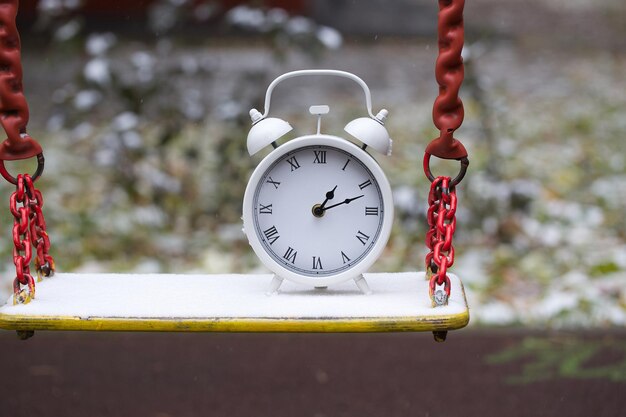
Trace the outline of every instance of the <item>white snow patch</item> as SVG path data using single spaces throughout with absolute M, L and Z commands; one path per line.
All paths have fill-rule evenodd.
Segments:
M 71 135 L 72 139 L 77 140 L 82 140 L 87 138 L 93 133 L 94 129 L 92 124 L 88 122 L 83 122 L 79 124 L 73 129 L 72 128 Z
M 180 65 L 181 69 L 185 74 L 190 75 L 194 75 L 199 71 L 200 67 L 198 60 L 192 56 L 184 56 L 180 58 Z
M 313 29 L 313 22 L 309 19 L 301 16 L 297 16 L 290 19 L 286 26 L 287 32 L 293 35 L 304 34 L 311 33 Z
M 139 51 L 132 53 L 131 58 L 132 64 L 138 68 L 142 68 L 142 69 L 154 67 L 155 63 L 155 59 L 152 55 L 147 52 L 143 51 Z
M 111 82 L 111 77 L 108 60 L 101 58 L 94 58 L 85 65 L 83 72 L 86 79 L 91 82 L 101 85 L 107 85 Z
M 102 99 L 102 95 L 99 91 L 95 90 L 83 90 L 78 92 L 74 98 L 74 105 L 77 110 L 83 111 L 87 111 L 94 107 Z
M 2 315 L 68 316 L 85 318 L 104 317 L 182 318 L 250 317 L 271 318 L 400 317 L 444 316 L 462 314 L 467 309 L 460 280 L 451 274 L 452 292 L 447 306 L 433 308 L 428 294 L 428 282 L 422 273 L 392 273 L 365 274 L 373 293 L 364 296 L 352 281 L 332 286 L 323 291 L 284 281 L 279 294 L 272 296 L 266 295 L 272 275 L 192 275 L 170 274 L 74 274 L 60 273 L 37 284 L 37 298 L 29 304 L 13 306 L 11 301 L 0 309 Z M 134 291 L 128 291 L 128 282 L 140 290 L 140 296 Z M 191 293 L 183 289 L 192 287 Z
M 562 291 L 556 291 L 547 295 L 533 310 L 543 319 L 553 317 L 561 312 L 573 309 L 577 307 L 579 302 L 579 296 L 574 293 Z
M 244 27 L 253 28 L 259 29 L 263 27 L 265 23 L 265 17 L 263 12 L 259 9 L 252 8 L 247 6 L 237 6 L 229 11 L 226 16 L 227 20 L 232 24 Z
M 509 304 L 499 301 L 493 301 L 486 304 L 475 306 L 472 310 L 473 314 L 476 316 L 477 320 L 484 324 L 493 325 L 505 325 L 513 323 L 517 319 L 517 315 L 514 309 Z
M 135 113 L 131 112 L 123 112 L 114 118 L 112 125 L 114 129 L 120 132 L 131 130 L 136 128 L 138 124 L 139 118 Z
M 81 28 L 80 22 L 76 18 L 64 24 L 55 31 L 54 36 L 55 39 L 62 42 L 67 41 L 75 37 L 79 32 Z
M 405 186 L 399 186 L 394 189 L 393 198 L 395 207 L 399 210 L 407 213 L 411 213 L 415 211 L 418 206 L 418 202 L 417 191 L 412 187 L 404 185 Z
M 284 9 L 276 8 L 272 8 L 267 12 L 266 16 L 266 20 L 267 24 L 276 27 L 284 24 L 288 20 L 289 16 Z
M 90 55 L 95 56 L 100 56 L 106 53 L 116 42 L 116 38 L 114 34 L 110 33 L 106 33 L 104 34 L 94 34 L 90 35 L 86 42 L 86 50 Z
M 121 137 L 124 144 L 127 148 L 132 149 L 140 149 L 143 145 L 143 138 L 136 130 L 131 130 L 121 133 Z
M 341 35 L 336 29 L 328 27 L 323 26 L 318 29 L 317 33 L 317 37 L 320 42 L 327 48 L 332 50 L 340 48 L 342 44 L 343 40 Z

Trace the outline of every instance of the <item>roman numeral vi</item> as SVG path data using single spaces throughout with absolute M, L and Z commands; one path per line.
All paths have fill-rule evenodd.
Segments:
M 321 261 L 321 258 L 314 256 L 313 257 L 313 270 L 322 269 L 323 269 Z

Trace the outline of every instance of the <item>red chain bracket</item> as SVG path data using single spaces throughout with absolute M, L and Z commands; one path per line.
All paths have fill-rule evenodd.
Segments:
M 456 226 L 456 214 L 457 204 L 456 187 L 465 176 L 469 163 L 468 154 L 462 143 L 453 137 L 454 131 L 461 126 L 464 116 L 463 104 L 458 95 L 464 76 L 463 60 L 461 54 L 464 41 L 463 14 L 464 0 L 439 0 L 438 29 L 438 41 L 439 53 L 436 63 L 435 73 L 439 88 L 439 94 L 433 105 L 433 120 L 440 133 L 439 137 L 430 142 L 426 148 L 423 163 L 424 173 L 431 182 L 431 187 L 428 200 L 429 208 L 427 214 L 429 229 L 426 235 L 426 245 L 430 251 L 425 258 L 427 276 L 429 283 L 429 293 L 433 306 L 447 305 L 450 294 L 451 286 L 447 272 L 454 262 L 454 249 L 452 241 Z M 461 169 L 455 178 L 444 176 L 435 177 L 430 170 L 430 161 L 432 156 L 444 159 L 455 159 L 460 161 Z

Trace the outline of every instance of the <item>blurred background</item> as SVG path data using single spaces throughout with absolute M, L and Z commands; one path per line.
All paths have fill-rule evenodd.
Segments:
M 128 1 L 94 0 L 21 1 L 18 25 L 21 34 L 25 93 L 31 109 L 29 132 L 44 145 L 47 171 L 38 184 L 46 200 L 45 214 L 59 271 L 199 272 L 204 273 L 253 272 L 263 271 L 241 231 L 241 203 L 247 179 L 263 155 L 250 158 L 245 149 L 250 107 L 262 108 L 264 92 L 272 79 L 287 71 L 308 68 L 333 68 L 353 72 L 370 84 L 375 112 L 384 107 L 391 112 L 386 125 L 394 141 L 393 156 L 378 158 L 393 186 L 397 215 L 388 248 L 375 267 L 378 272 L 423 270 L 426 199 L 429 186 L 420 167 L 425 145 L 436 136 L 430 113 L 438 90 L 435 78 L 437 4 L 426 0 L 296 0 L 292 1 L 180 0 Z M 460 94 L 465 106 L 465 123 L 455 134 L 470 150 L 470 170 L 460 188 L 455 272 L 463 279 L 471 307 L 472 325 L 530 325 L 540 327 L 609 327 L 626 325 L 626 117 L 626 3 L 620 0 L 473 0 L 465 6 L 465 81 Z M 294 124 L 297 135 L 314 131 L 316 121 L 306 111 L 311 104 L 330 104 L 324 131 L 340 135 L 346 122 L 365 113 L 360 90 L 342 80 L 302 79 L 277 88 L 272 113 Z M 13 277 L 11 227 L 8 198 L 12 190 L 6 183 L 0 190 L 6 209 L 1 211 L 2 298 L 8 299 Z M 435 169 L 453 176 L 457 163 L 437 165 Z M 31 162 L 10 165 L 12 171 L 33 168 Z

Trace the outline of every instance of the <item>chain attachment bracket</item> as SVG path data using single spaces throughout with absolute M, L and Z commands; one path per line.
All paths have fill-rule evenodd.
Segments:
M 36 155 L 37 159 L 37 167 L 31 178 L 33 183 L 43 174 L 45 163 L 45 159 L 42 151 Z M 0 175 L 10 183 L 14 185 L 18 185 L 18 179 L 12 176 L 8 171 L 5 165 L 5 160 L 0 158 Z
M 453 188 L 461 182 L 465 176 L 469 165 L 469 159 L 466 157 L 457 160 L 459 160 L 461 166 L 459 172 L 455 178 L 450 181 L 450 187 Z M 430 160 L 432 155 L 428 153 L 425 153 L 423 161 L 423 165 L 424 173 L 431 183 L 435 181 L 436 178 L 433 174 L 430 167 Z

